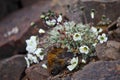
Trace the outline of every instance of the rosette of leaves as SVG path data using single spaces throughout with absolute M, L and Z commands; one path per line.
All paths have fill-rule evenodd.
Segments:
M 95 56 L 95 46 L 99 41 L 98 42 L 97 38 L 99 34 L 99 29 L 98 29 L 94 27 L 89 26 L 91 25 L 85 24 L 84 25 L 81 23 L 76 24 L 76 23 L 72 21 L 70 22 L 66 22 L 62 24 L 56 25 L 57 26 L 53 28 L 49 33 L 49 40 L 50 44 L 60 44 L 62 48 L 67 48 L 69 53 L 70 52 L 76 53 L 75 56 L 78 54 L 81 54 L 82 55 L 82 59 L 85 59 L 85 61 L 88 57 Z M 89 53 L 87 54 L 82 54 L 80 51 L 80 47 L 82 46 L 84 45 L 88 46 L 89 50 Z M 80 35 L 77 35 L 78 34 Z

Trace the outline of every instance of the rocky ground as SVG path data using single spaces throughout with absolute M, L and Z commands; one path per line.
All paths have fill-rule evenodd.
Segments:
M 119 10 L 120 6 L 120 1 L 118 0 L 105 0 L 107 1 L 101 0 L 80 0 L 82 1 L 76 0 L 72 1 L 72 2 L 68 0 L 60 0 L 62 1 L 56 0 L 48 0 L 44 1 L 41 1 L 29 7 L 27 7 L 19 11 L 12 14 L 8 17 L 4 19 L 0 22 L 0 72 L 0 80 L 51 80 L 49 79 L 56 80 L 120 80 L 120 19 L 118 18 L 120 13 Z M 65 75 L 61 77 L 61 75 L 59 75 L 52 77 L 48 74 L 47 70 L 41 67 L 42 63 L 46 62 L 45 61 L 41 62 L 26 69 L 26 63 L 24 58 L 25 52 L 26 54 L 25 47 L 25 40 L 31 35 L 35 35 L 37 31 L 36 27 L 31 27 L 30 24 L 32 22 L 36 22 L 36 25 L 46 30 L 48 30 L 41 21 L 39 17 L 41 13 L 50 9 L 54 10 L 54 11 L 63 13 L 65 15 L 71 20 L 73 20 L 77 22 L 79 21 L 83 21 L 82 19 L 82 15 L 79 8 L 85 6 L 86 11 L 85 12 L 89 23 L 90 21 L 90 10 L 94 8 L 96 11 L 94 23 L 96 24 L 101 18 L 103 14 L 107 15 L 113 22 L 111 25 L 106 28 L 109 32 L 108 31 L 109 37 L 109 41 L 106 43 L 102 44 L 98 44 L 96 48 L 96 53 L 97 55 L 100 60 L 96 62 L 92 62 L 85 66 L 83 69 L 78 71 L 71 74 Z M 16 26 L 18 30 L 16 33 L 9 35 L 8 32 L 15 28 Z M 45 35 L 41 35 L 41 37 L 43 36 Z

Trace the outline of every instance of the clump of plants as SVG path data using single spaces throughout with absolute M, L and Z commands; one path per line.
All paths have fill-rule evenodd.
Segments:
M 42 34 L 46 33 L 47 35 L 47 37 L 45 39 L 46 42 L 44 47 L 42 49 L 40 46 L 39 37 L 35 36 L 31 36 L 31 38 L 27 40 L 26 41 L 27 45 L 26 49 L 28 52 L 27 56 L 25 58 L 28 65 L 28 68 L 31 64 L 38 63 L 42 60 L 44 60 L 45 52 L 45 50 L 49 47 L 53 46 L 54 44 L 56 50 L 53 50 L 48 52 L 47 55 L 50 54 L 47 59 L 51 66 L 52 63 L 52 67 L 55 67 L 53 63 L 55 60 L 55 64 L 60 63 L 57 65 L 57 69 L 59 65 L 60 67 L 62 63 L 66 62 L 69 63 L 65 66 L 64 67 L 70 71 L 72 71 L 77 68 L 80 67 L 81 64 L 85 64 L 89 63 L 90 59 L 96 57 L 95 50 L 96 45 L 99 43 L 103 43 L 107 41 L 108 39 L 107 35 L 104 33 L 103 33 L 101 28 L 96 28 L 95 26 L 88 24 L 83 24 L 82 22 L 78 23 L 76 23 L 73 21 L 64 20 L 63 16 L 61 14 L 57 15 L 56 14 L 52 12 L 47 12 L 49 13 L 44 13 L 41 17 L 44 23 L 50 27 L 52 26 L 52 27 L 47 33 L 45 30 L 41 29 L 39 31 L 40 34 Z M 60 58 L 60 60 L 57 60 L 62 53 L 64 57 L 65 52 L 66 54 L 68 53 L 73 54 L 71 59 L 66 59 Z M 49 69 L 49 66 L 44 64 L 42 66 Z M 92 13 L 92 18 L 94 18 L 94 13 Z M 60 55 L 57 56 L 55 55 L 59 53 Z M 53 71 L 52 73 L 54 72 L 54 68 L 52 71 Z M 64 51 L 64 55 L 63 53 Z M 61 50 L 62 49 L 64 50 Z

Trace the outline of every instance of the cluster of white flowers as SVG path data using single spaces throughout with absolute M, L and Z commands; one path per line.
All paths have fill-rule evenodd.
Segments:
M 50 20 L 48 20 L 47 19 L 46 24 L 50 26 L 54 26 L 56 24 L 56 20 L 54 19 Z
M 45 21 L 47 22 L 45 23 L 49 26 L 55 26 L 55 24 L 58 24 L 62 22 L 62 15 L 59 15 L 57 19 L 58 20 L 55 19 Z
M 68 52 L 74 52 L 75 50 L 75 53 L 73 57 L 70 61 L 70 65 L 67 66 L 67 69 L 70 71 L 74 70 L 78 64 L 79 60 L 79 56 L 75 55 L 77 54 L 81 54 L 82 57 L 81 62 L 82 63 L 86 64 L 87 62 L 87 58 L 94 54 L 96 45 L 99 43 L 103 43 L 107 41 L 108 39 L 106 34 L 101 32 L 102 30 L 101 28 L 97 28 L 88 24 L 84 24 L 80 23 L 76 24 L 76 23 L 72 21 L 70 22 L 63 22 L 62 15 L 54 16 L 55 18 L 52 17 L 52 13 L 47 14 L 43 15 L 42 14 L 41 18 L 44 19 L 46 25 L 47 24 L 49 26 L 55 26 L 49 32 L 48 30 L 48 35 L 49 35 L 46 40 L 49 42 L 46 44 L 50 45 L 55 43 L 59 43 L 62 44 L 61 48 L 68 48 Z M 25 59 L 27 63 L 27 67 L 34 63 L 39 63 L 39 61 L 44 59 L 43 48 L 39 48 L 38 45 L 39 41 L 37 36 L 31 36 L 30 39 L 26 40 L 27 45 L 26 49 L 28 52 L 27 57 L 26 55 Z M 41 34 L 45 33 L 45 30 L 41 29 L 40 28 L 38 32 Z M 94 17 L 94 10 L 91 14 L 92 20 Z M 48 67 L 44 64 L 41 66 L 46 69 Z M 100 33 L 103 33 L 101 35 L 100 34 Z M 33 23 L 32 24 L 33 26 Z
M 29 40 L 28 38 L 26 41 L 26 45 L 27 43 L 26 49 L 28 52 L 26 57 L 25 58 L 27 65 L 27 67 L 31 67 L 29 66 L 34 63 L 39 63 L 39 61 L 44 59 L 43 48 L 39 48 L 38 46 L 39 42 L 39 38 L 38 40 L 37 36 L 31 36 Z M 46 32 L 42 29 L 39 29 L 39 33 L 44 33 Z
M 53 14 L 55 13 L 50 11 L 45 14 L 43 14 L 39 17 L 42 19 L 43 19 L 48 26 L 54 26 L 62 22 L 63 18 L 62 20 L 62 15 L 60 14 L 57 16 Z
M 102 35 L 98 35 L 102 32 L 102 29 L 101 28 L 97 28 L 92 26 L 91 28 L 91 26 L 87 24 L 83 25 L 82 23 L 76 24 L 74 23 L 76 22 L 71 21 L 73 22 L 65 22 L 62 24 L 57 25 L 49 32 L 50 36 L 49 37 L 50 43 L 58 43 L 62 44 L 63 49 L 65 47 L 69 48 L 68 49 L 68 51 L 72 52 L 73 49 L 77 49 L 78 53 L 79 54 L 83 54 L 82 57 L 82 61 L 80 62 L 84 63 L 88 62 L 86 60 L 86 54 L 87 56 L 94 55 L 95 48 L 96 46 L 99 42 L 102 43 L 107 41 L 107 36 L 103 33 Z M 77 58 L 73 58 L 70 63 L 72 64 L 68 66 L 66 67 L 71 71 L 77 66 L 77 62 L 78 62 Z M 74 62 L 72 61 L 76 61 L 76 65 L 72 63 Z

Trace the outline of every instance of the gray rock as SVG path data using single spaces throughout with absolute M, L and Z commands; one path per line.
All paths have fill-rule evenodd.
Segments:
M 5 59 L 1 61 L 0 62 L 0 80 L 18 80 L 22 79 L 22 78 L 24 75 L 24 71 L 26 66 L 26 62 L 23 55 L 16 55 L 10 58 L 6 59 Z
M 92 63 L 89 64 L 84 67 L 83 70 L 79 71 L 74 74 L 73 73 L 73 77 L 72 80 L 120 80 L 120 60 L 116 61 L 100 61 Z
M 49 76 L 47 69 L 44 69 L 42 66 L 43 63 L 46 63 L 44 62 L 45 61 L 41 62 L 38 64 L 36 64 L 28 68 L 27 68 L 25 72 L 26 72 L 26 76 L 27 76 L 29 80 L 47 80 L 47 79 Z
M 96 53 L 99 59 L 104 60 L 116 60 L 120 59 L 120 42 L 114 41 L 109 41 L 106 43 L 102 44 L 98 44 L 96 48 Z

